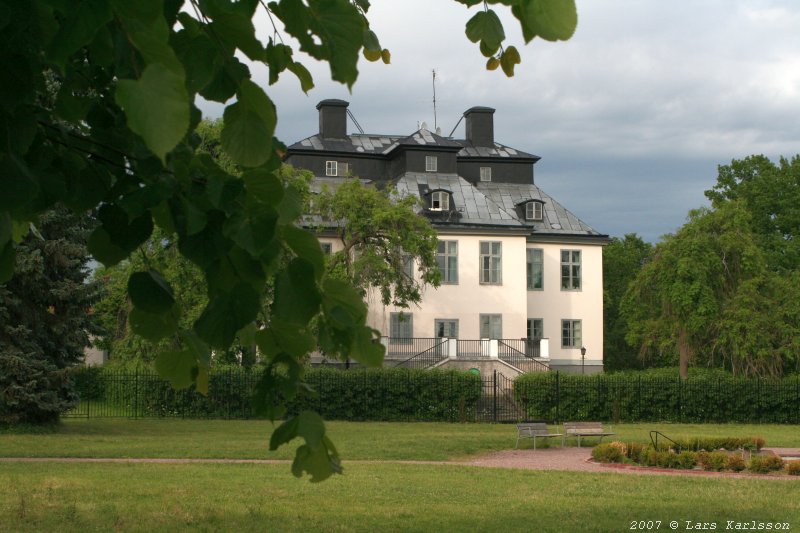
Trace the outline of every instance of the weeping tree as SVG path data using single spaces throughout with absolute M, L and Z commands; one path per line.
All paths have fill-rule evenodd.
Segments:
M 88 256 L 85 244 L 92 220 L 86 215 L 75 215 L 60 206 L 41 214 L 35 232 L 30 230 L 17 247 L 14 276 L 0 287 L 0 421 L 7 423 L 30 423 L 53 422 L 76 401 L 68 371 L 70 367 L 82 361 L 84 348 L 89 346 L 89 335 L 100 332 L 91 314 L 91 307 L 99 297 L 100 285 L 89 281 Z
M 680 230 L 657 245 L 651 257 L 631 284 L 622 302 L 622 314 L 630 327 L 626 339 L 639 349 L 640 357 L 673 361 L 676 354 L 681 377 L 687 377 L 690 362 L 714 366 L 724 365 L 741 375 L 779 375 L 794 356 L 800 334 L 798 315 L 796 276 L 787 277 L 770 270 L 757 235 L 752 231 L 750 214 L 739 202 L 728 202 L 716 209 L 702 209 L 691 212 L 688 221 Z

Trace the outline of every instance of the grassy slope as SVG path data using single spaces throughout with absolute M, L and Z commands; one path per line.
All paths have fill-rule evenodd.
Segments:
M 800 482 L 793 480 L 733 479 L 521 471 L 459 467 L 378 464 L 350 466 L 344 475 L 316 485 L 292 478 L 285 465 L 97 465 L 39 464 L 5 464 L 0 467 L 0 531 L 86 531 L 90 530 L 159 531 L 194 530 L 217 531 L 332 531 L 561 531 L 627 531 L 632 520 L 663 520 L 661 530 L 669 531 L 668 521 L 680 520 L 680 531 L 686 531 L 684 521 L 718 521 L 717 530 L 725 530 L 724 520 L 778 520 L 800 525 Z

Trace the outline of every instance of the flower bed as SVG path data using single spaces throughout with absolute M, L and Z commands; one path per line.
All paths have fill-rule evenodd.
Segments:
M 652 446 L 638 443 L 626 443 L 618 441 L 596 445 L 592 451 L 592 458 L 599 463 L 617 463 L 653 467 L 690 470 L 695 469 L 720 472 L 724 471 L 739 472 L 746 470 L 753 473 L 767 473 L 783 471 L 791 475 L 800 475 L 800 461 L 787 462 L 775 455 L 761 455 L 757 453 L 765 443 L 760 437 L 747 439 L 694 439 L 695 444 L 705 442 L 711 449 L 705 449 L 699 446 L 693 451 L 679 451 L 659 446 L 659 450 Z M 728 445 L 736 448 L 730 449 L 724 444 L 715 449 L 710 446 L 720 445 L 720 441 L 724 441 Z

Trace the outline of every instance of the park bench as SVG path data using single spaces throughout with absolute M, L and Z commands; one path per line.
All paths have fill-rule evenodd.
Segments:
M 609 431 L 605 431 L 601 422 L 564 422 L 564 435 L 562 438 L 562 447 L 565 443 L 567 437 L 576 437 L 578 441 L 578 446 L 581 447 L 581 437 L 600 437 L 600 442 L 604 436 L 611 436 L 616 434 Z
M 551 433 L 544 422 L 538 422 L 536 423 L 523 423 L 517 424 L 518 434 L 515 449 L 518 448 L 518 445 L 521 438 L 532 438 L 534 443 L 534 451 L 536 448 L 536 438 L 549 438 L 561 436 L 563 437 L 563 434 L 559 433 Z

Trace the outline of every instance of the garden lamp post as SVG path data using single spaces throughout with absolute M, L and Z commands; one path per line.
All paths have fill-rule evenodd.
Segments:
M 581 351 L 582 361 L 582 366 L 581 364 L 582 371 L 582 375 L 585 374 L 585 359 L 586 351 L 587 351 L 585 346 L 582 346 L 580 350 Z

